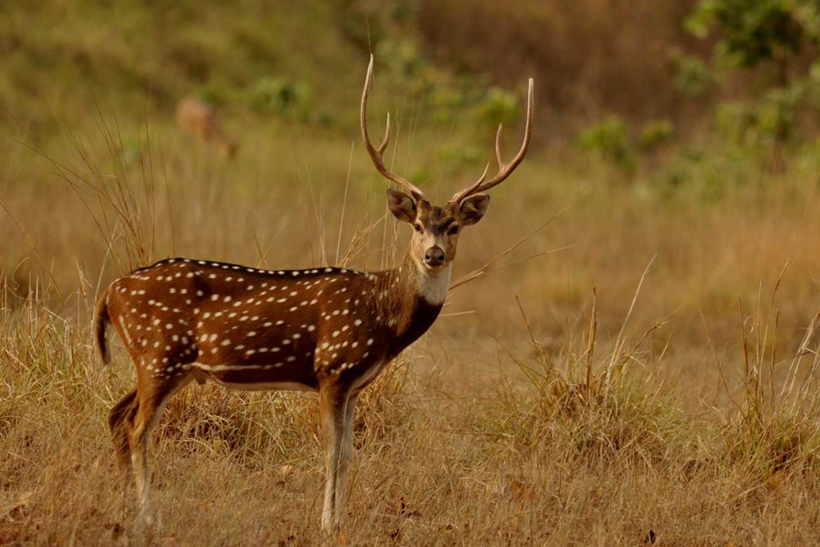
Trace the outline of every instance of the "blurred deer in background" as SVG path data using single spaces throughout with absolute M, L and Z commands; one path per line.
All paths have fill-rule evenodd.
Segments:
M 219 117 L 214 107 L 202 100 L 194 97 L 188 97 L 179 102 L 176 109 L 176 119 L 181 129 L 188 134 L 198 140 L 215 146 L 223 158 L 231 159 L 235 156 L 237 149 L 237 144 L 226 136 L 222 129 Z

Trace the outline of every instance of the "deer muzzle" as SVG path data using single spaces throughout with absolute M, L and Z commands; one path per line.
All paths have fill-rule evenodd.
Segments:
M 444 265 L 446 260 L 446 256 L 444 250 L 439 247 L 435 246 L 430 248 L 425 252 L 424 261 L 426 266 L 433 268 L 438 267 Z

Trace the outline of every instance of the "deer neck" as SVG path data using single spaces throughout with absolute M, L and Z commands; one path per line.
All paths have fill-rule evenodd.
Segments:
M 419 337 L 430 327 L 437 317 L 443 305 L 449 289 L 451 265 L 436 271 L 430 271 L 407 255 L 399 267 L 386 271 L 382 280 L 384 284 L 381 290 L 385 296 L 382 306 L 384 317 L 389 318 L 386 323 L 393 338 L 389 354 L 396 355 Z
M 397 272 L 393 270 L 399 285 L 401 285 L 401 294 L 397 296 L 407 301 L 421 300 L 427 305 L 438 308 L 442 307 L 448 293 L 451 274 L 451 265 L 432 271 L 417 261 L 408 253 L 405 257 Z

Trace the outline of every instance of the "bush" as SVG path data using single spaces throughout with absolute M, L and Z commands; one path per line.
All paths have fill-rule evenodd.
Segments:
M 262 113 L 272 113 L 303 122 L 310 120 L 312 110 L 311 106 L 313 94 L 312 87 L 305 81 L 291 81 L 284 78 L 278 78 L 267 76 L 257 81 L 251 88 L 248 94 L 248 101 L 251 107 Z
M 663 144 L 669 141 L 674 136 L 674 126 L 672 122 L 664 119 L 665 120 L 655 120 L 648 123 L 642 128 L 638 143 L 642 151 L 650 152 L 656 149 Z
M 618 116 L 610 116 L 602 122 L 582 132 L 578 139 L 578 143 L 582 150 L 593 152 L 606 161 L 610 162 L 622 170 L 629 173 L 633 172 L 637 166 L 637 156 L 630 142 L 627 126 L 623 119 Z
M 675 73 L 673 82 L 676 87 L 691 97 L 700 97 L 706 94 L 712 82 L 712 74 L 710 68 L 704 61 L 697 57 L 689 55 L 676 55 L 672 59 Z
M 477 105 L 476 110 L 477 118 L 482 122 L 490 126 L 497 127 L 499 124 L 510 125 L 520 117 L 520 111 L 517 96 L 513 93 L 497 87 L 491 87 Z

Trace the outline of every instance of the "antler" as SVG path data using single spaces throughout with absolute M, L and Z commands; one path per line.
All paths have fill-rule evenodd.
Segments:
M 388 112 L 386 126 L 385 135 L 383 140 L 376 150 L 370 140 L 367 127 L 367 116 L 366 112 L 368 96 L 372 81 L 372 76 L 374 61 L 371 54 L 362 96 L 360 116 L 362 135 L 366 148 L 377 170 L 386 178 L 406 188 L 412 194 L 415 199 L 422 199 L 424 195 L 420 189 L 405 179 L 390 172 L 385 166 L 383 162 L 383 154 L 388 144 L 390 136 L 390 117 Z
M 526 155 L 530 143 L 533 99 L 533 94 L 534 82 L 530 77 L 528 87 L 527 113 L 524 139 L 523 143 L 518 153 L 508 165 L 504 163 L 501 156 L 500 141 L 502 126 L 500 123 L 496 136 L 495 147 L 496 156 L 499 166 L 498 174 L 489 181 L 484 182 L 489 168 L 489 162 L 479 180 L 471 186 L 455 194 L 451 200 L 457 203 L 470 196 L 488 190 L 504 181 L 518 166 L 523 160 Z

